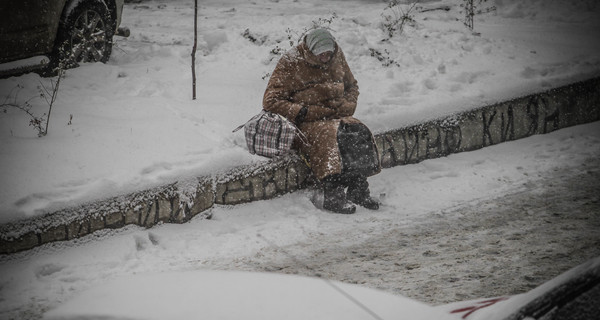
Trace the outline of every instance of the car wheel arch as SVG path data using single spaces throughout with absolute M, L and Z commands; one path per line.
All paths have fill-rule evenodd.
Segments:
M 112 38 L 114 34 L 114 23 L 113 14 L 107 5 L 105 0 L 70 0 L 65 3 L 56 34 L 54 48 L 50 58 L 51 62 L 46 69 L 41 73 L 48 76 L 56 75 L 58 69 L 69 68 L 77 66 L 79 62 L 77 57 L 74 61 L 66 57 L 72 53 L 73 30 L 82 12 L 87 12 L 87 9 L 91 8 L 102 17 L 102 23 L 107 24 L 104 28 L 107 34 L 104 40 L 106 44 L 106 48 L 101 51 L 102 53 L 100 59 L 95 59 L 92 61 L 97 61 L 106 62 L 108 59 L 112 50 Z

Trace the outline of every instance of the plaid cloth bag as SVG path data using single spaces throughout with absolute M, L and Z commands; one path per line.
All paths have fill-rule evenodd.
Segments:
M 247 146 L 250 153 L 271 158 L 289 153 L 291 150 L 294 139 L 298 134 L 301 138 L 302 134 L 295 125 L 284 117 L 278 114 L 269 112 L 262 110 L 259 114 L 253 117 L 246 123 L 233 130 L 234 133 L 243 127 Z

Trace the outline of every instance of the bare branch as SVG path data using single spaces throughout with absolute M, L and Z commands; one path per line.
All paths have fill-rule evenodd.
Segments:
M 194 41 L 191 55 L 192 61 L 192 78 L 193 100 L 197 99 L 196 98 L 196 84 L 195 63 L 195 57 L 197 46 L 197 15 L 198 1 L 194 0 Z

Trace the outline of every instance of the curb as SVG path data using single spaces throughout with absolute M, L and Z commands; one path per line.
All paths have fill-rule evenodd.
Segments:
M 384 168 L 420 162 L 424 160 L 446 156 L 450 154 L 475 150 L 508 141 L 517 140 L 537 134 L 545 134 L 559 129 L 600 120 L 600 77 L 589 80 L 514 99 L 409 127 L 390 131 L 377 135 L 376 139 L 380 152 L 381 161 Z
M 38 217 L 0 225 L 0 254 L 8 254 L 26 250 L 51 242 L 75 239 L 103 229 L 117 229 L 131 224 L 149 228 L 162 223 L 184 223 L 197 216 L 210 219 L 213 205 L 233 205 L 272 198 L 307 187 L 313 182 L 310 170 L 298 156 L 291 156 L 283 158 L 273 159 L 254 165 L 235 168 L 224 174 L 193 179 L 95 202 L 51 213 Z M 514 99 L 428 122 L 375 135 L 375 140 L 380 152 L 380 159 L 383 168 L 415 163 L 456 153 L 475 150 L 499 143 L 547 133 L 567 127 L 600 120 L 600 77 Z

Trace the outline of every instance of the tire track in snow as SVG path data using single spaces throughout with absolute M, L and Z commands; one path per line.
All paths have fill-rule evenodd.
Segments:
M 228 268 L 317 276 L 349 283 L 355 283 L 410 297 L 433 305 L 477 298 L 518 294 L 529 290 L 573 267 L 600 254 L 600 161 L 594 159 L 584 167 L 557 169 L 542 180 L 528 182 L 513 193 L 501 195 L 496 198 L 470 202 L 458 207 L 440 212 L 431 212 L 418 221 L 404 225 L 392 225 L 383 230 L 357 224 L 356 229 L 333 234 L 315 234 L 303 242 L 284 247 L 267 247 L 253 256 L 242 259 Z

